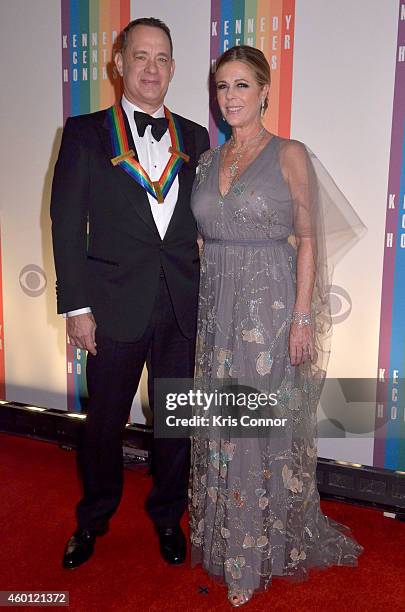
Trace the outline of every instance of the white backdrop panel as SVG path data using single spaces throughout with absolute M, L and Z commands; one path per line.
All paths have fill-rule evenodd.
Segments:
M 48 0 L 1 2 L 1 18 L 0 55 L 2 59 L 2 90 L 0 111 L 2 119 L 1 158 L 2 177 L 1 186 L 1 226 L 3 246 L 3 283 L 5 338 L 6 391 L 8 399 L 59 408 L 66 408 L 65 339 L 63 321 L 55 314 L 55 277 L 51 253 L 49 210 L 50 183 L 56 154 L 59 147 L 62 110 L 60 31 L 60 2 Z M 47 290 L 38 297 L 29 297 L 20 287 L 19 276 L 22 269 L 31 263 L 43 269 L 47 280 Z M 32 287 L 43 280 L 33 272 L 31 279 Z M 25 274 L 21 282 L 31 281 Z
M 328 377 L 375 377 L 377 370 L 381 285 L 387 189 L 395 67 L 398 2 L 373 0 L 326 2 L 322 0 L 297 0 L 292 107 L 292 136 L 307 143 L 323 162 L 368 228 L 367 235 L 344 257 L 335 270 L 334 283 L 348 292 L 352 302 L 352 311 L 347 319 L 335 325 L 331 359 L 328 373 Z M 355 461 L 372 465 L 374 440 L 371 432 L 362 439 L 320 439 L 318 449 L 321 456 Z M 342 403 L 340 410 L 342 422 L 345 408 Z M 374 403 L 369 405 L 370 413 L 374 411 Z M 320 409 L 319 420 L 325 415 Z M 348 304 L 343 303 L 342 313 Z M 339 410 L 334 415 L 339 418 Z
M 398 0 L 342 0 L 335 2 L 320 0 L 296 0 L 296 16 L 292 116 L 292 136 L 306 142 L 321 159 L 368 227 L 368 233 L 337 267 L 334 282 L 348 292 L 352 303 L 350 317 L 336 325 L 329 376 L 375 377 L 377 364 L 384 226 L 392 110 Z M 54 273 L 51 252 L 49 210 L 50 181 L 59 144 L 62 119 L 60 24 L 60 2 L 56 0 L 15 0 L 0 4 L 0 42 L 3 94 L 0 101 L 2 124 L 0 159 L 2 171 L 0 212 L 2 239 L 7 398 L 58 408 L 66 408 L 65 323 L 55 312 Z M 131 0 L 131 18 L 151 15 L 165 20 L 172 30 L 177 68 L 167 99 L 168 107 L 208 127 L 208 90 L 207 83 L 209 64 L 210 0 L 193 1 Z M 320 440 L 319 455 L 372 464 L 373 439 Z M 20 287 L 20 271 L 27 265 L 40 266 L 48 282 L 46 290 L 36 298 L 27 294 L 40 279 L 33 269 L 25 281 L 25 290 Z M 143 422 L 140 397 L 145 391 L 145 385 L 134 404 L 132 417 Z

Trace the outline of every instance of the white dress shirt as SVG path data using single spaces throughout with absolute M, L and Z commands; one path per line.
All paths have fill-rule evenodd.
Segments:
M 171 140 L 168 129 L 159 142 L 154 139 L 151 132 L 151 125 L 147 126 L 143 137 L 139 136 L 134 117 L 134 111 L 144 112 L 143 110 L 132 103 L 123 94 L 121 102 L 129 123 L 139 162 L 148 174 L 152 181 L 159 180 L 171 155 L 168 150 L 171 145 Z M 154 220 L 161 239 L 163 240 L 171 219 L 177 201 L 179 185 L 178 177 L 177 175 L 162 205 L 146 191 Z M 85 313 L 91 312 L 90 307 L 84 307 L 76 310 L 70 311 L 63 316 L 73 316 Z M 165 117 L 163 104 L 152 116 L 156 118 Z

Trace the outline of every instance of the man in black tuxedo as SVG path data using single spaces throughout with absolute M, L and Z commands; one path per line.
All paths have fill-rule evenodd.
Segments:
M 96 537 L 107 533 L 109 520 L 118 507 L 122 495 L 123 477 L 122 437 L 145 361 L 148 367 L 149 399 L 153 410 L 153 382 L 155 378 L 189 378 L 193 376 L 199 265 L 196 225 L 190 209 L 190 196 L 198 158 L 210 146 L 206 128 L 174 114 L 174 121 L 181 133 L 185 159 L 162 203 L 159 181 L 171 155 L 169 149 L 174 143 L 162 103 L 175 70 L 170 32 L 165 23 L 153 18 L 143 18 L 131 22 L 122 33 L 122 46 L 115 58 L 116 67 L 123 80 L 124 92 L 119 109 L 129 147 L 155 187 L 148 190 L 118 162 L 112 143 L 111 109 L 67 119 L 53 181 L 51 209 L 53 241 L 57 281 L 58 312 L 67 315 L 67 330 L 72 344 L 87 351 L 88 410 L 78 456 L 85 491 L 77 507 L 77 529 L 67 544 L 63 559 L 63 567 L 73 568 L 85 562 L 93 553 Z M 162 556 L 171 564 L 183 563 L 186 552 L 186 542 L 179 523 L 186 506 L 189 466 L 189 439 L 155 439 L 153 450 L 153 487 L 145 505 L 158 533 Z

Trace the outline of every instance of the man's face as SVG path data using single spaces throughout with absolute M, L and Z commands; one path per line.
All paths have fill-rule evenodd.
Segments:
M 124 93 L 127 98 L 146 112 L 152 113 L 162 105 L 170 82 L 174 74 L 175 64 L 171 57 L 170 42 L 165 32 L 159 28 L 141 25 L 133 28 L 129 33 L 127 45 L 123 53 L 116 53 L 115 62 L 119 74 L 123 77 L 124 87 Z

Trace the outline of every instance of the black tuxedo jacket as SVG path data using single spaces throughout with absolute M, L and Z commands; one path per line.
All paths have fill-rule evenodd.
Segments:
M 92 309 L 99 331 L 111 338 L 122 341 L 134 341 L 140 338 L 149 320 L 157 293 L 160 270 L 163 266 L 177 320 L 185 337 L 194 337 L 195 331 L 199 275 L 199 263 L 196 225 L 190 207 L 190 196 L 199 156 L 210 147 L 207 129 L 177 115 L 184 142 L 184 149 L 191 161 L 183 164 L 179 174 L 179 188 L 178 199 L 168 228 L 162 241 L 155 225 L 146 191 L 121 168 L 111 164 L 112 151 L 106 111 L 99 112 L 68 119 L 63 134 L 62 142 L 54 173 L 51 203 L 52 233 L 56 272 L 58 314 L 88 306 Z M 124 112 L 128 138 L 131 148 L 135 149 L 130 129 Z

